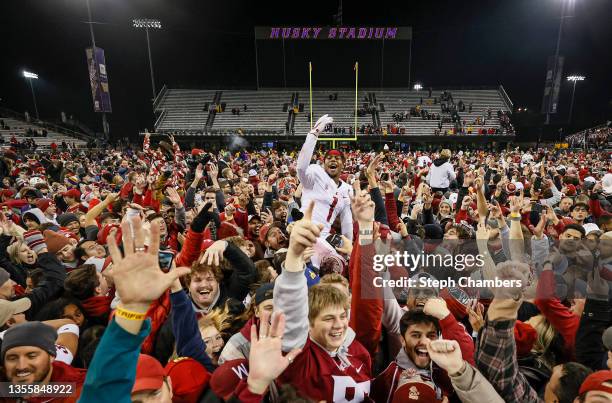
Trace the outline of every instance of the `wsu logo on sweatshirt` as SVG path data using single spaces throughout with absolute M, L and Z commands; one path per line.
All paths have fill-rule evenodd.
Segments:
M 339 403 L 362 402 L 370 392 L 370 380 L 357 383 L 351 376 L 339 376 L 331 375 L 334 381 L 333 402 Z

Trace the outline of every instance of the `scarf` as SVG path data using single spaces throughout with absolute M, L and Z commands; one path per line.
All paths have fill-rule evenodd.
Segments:
M 219 300 L 221 292 L 222 291 L 218 290 L 217 293 L 212 302 L 207 308 L 203 308 L 198 305 L 190 298 L 192 303 L 192 306 L 196 314 L 196 317 L 199 319 L 204 316 L 211 312 L 214 307 L 215 307 Z
M 81 303 L 84 309 L 86 314 L 91 317 L 100 317 L 104 316 L 107 317 L 110 313 L 110 307 L 113 297 L 111 296 L 96 296 L 83 300 Z

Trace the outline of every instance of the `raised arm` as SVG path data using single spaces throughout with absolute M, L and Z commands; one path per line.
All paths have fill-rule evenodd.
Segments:
M 172 305 L 171 319 L 172 317 L 172 331 L 176 339 L 176 352 L 179 357 L 190 357 L 202 364 L 208 371 L 212 373 L 215 367 L 212 361 L 205 351 L 206 345 L 201 336 L 198 326 L 195 312 L 191 302 L 182 287 L 178 279 L 172 284 L 170 297 Z
M 480 371 L 491 383 L 505 401 L 536 402 L 541 402 L 536 392 L 529 384 L 524 375 L 520 372 L 516 356 L 516 345 L 514 333 L 514 326 L 517 317 L 518 309 L 522 302 L 522 290 L 516 288 L 496 289 L 496 295 L 491 304 L 487 313 L 486 323 L 481 331 L 476 356 L 476 362 Z M 528 266 L 523 264 L 507 262 L 497 275 L 506 279 L 515 279 L 526 283 L 529 270 Z
M 119 250 L 113 236 L 109 240 L 109 251 L 113 261 L 112 278 L 122 301 L 109 325 L 105 331 L 88 370 L 79 402 L 98 402 L 103 395 L 105 401 L 122 402 L 131 402 L 130 397 L 136 374 L 136 370 L 141 344 L 151 330 L 150 320 L 146 320 L 146 314 L 150 304 L 159 297 L 181 276 L 190 273 L 188 268 L 180 267 L 165 273 L 160 270 L 158 260 L 159 226 L 152 226 L 150 232 L 151 244 L 147 252 L 143 252 L 145 235 L 141 221 L 138 217 L 130 222 L 122 223 L 124 258 Z M 135 233 L 133 238 L 131 234 L 131 227 Z
M 63 290 L 63 286 L 66 276 L 66 272 L 63 266 L 56 256 L 48 252 L 46 244 L 40 231 L 35 230 L 26 232 L 26 242 L 38 254 L 37 263 L 43 270 L 43 279 L 32 291 L 24 296 L 31 300 L 31 308 L 26 312 L 26 316 L 30 321 L 42 307 L 55 297 Z
M 101 203 L 97 204 L 86 213 L 85 218 L 85 227 L 93 225 L 97 226 L 96 218 L 101 214 L 120 196 L 116 193 L 109 193 L 105 199 Z
M 374 281 L 380 274 L 374 270 L 374 257 L 376 250 L 373 240 L 373 230 L 375 211 L 374 203 L 366 191 L 357 190 L 352 203 L 352 209 L 359 224 L 359 238 L 355 243 L 350 260 L 351 296 L 351 306 L 350 325 L 355 331 L 357 340 L 367 349 L 371 356 L 375 356 L 382 332 L 382 321 L 384 306 L 382 289 L 375 286 Z
M 319 224 L 315 224 L 311 221 L 314 202 L 311 202 L 306 211 L 302 220 L 297 221 L 293 228 L 288 250 L 281 275 L 275 281 L 273 300 L 276 309 L 285 313 L 287 326 L 285 330 L 282 347 L 283 351 L 288 352 L 294 349 L 303 347 L 307 340 L 309 327 L 308 316 L 308 289 L 304 273 L 305 265 L 303 257 L 306 248 L 314 246 L 323 226 Z
M 318 136 L 325 128 L 328 124 L 333 123 L 333 119 L 327 115 L 324 115 L 318 119 L 312 129 L 308 134 L 297 159 L 297 175 L 304 188 L 311 189 L 314 185 L 314 179 L 308 175 L 307 169 L 308 169 L 314 150 Z

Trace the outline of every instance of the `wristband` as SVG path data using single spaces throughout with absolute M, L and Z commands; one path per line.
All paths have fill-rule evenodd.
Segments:
M 62 326 L 57 330 L 57 334 L 69 333 L 73 333 L 74 334 L 78 337 L 80 333 L 79 331 L 79 327 L 75 324 L 68 324 Z
M 510 217 L 513 218 L 519 218 L 520 220 L 521 216 L 520 213 L 514 213 L 514 212 L 510 214 Z
M 129 320 L 136 320 L 141 321 L 145 320 L 146 316 L 146 313 L 143 313 L 127 310 L 121 307 L 118 307 L 115 311 L 115 315 L 124 319 Z

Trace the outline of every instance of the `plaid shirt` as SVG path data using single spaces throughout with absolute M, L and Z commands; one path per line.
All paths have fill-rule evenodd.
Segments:
M 481 332 L 479 345 L 476 354 L 476 362 L 480 371 L 491 383 L 505 402 L 544 402 L 538 396 L 535 390 L 531 387 L 526 379 L 519 371 L 516 355 L 516 346 L 514 336 L 514 328 L 515 320 L 487 321 Z

